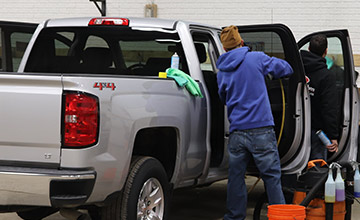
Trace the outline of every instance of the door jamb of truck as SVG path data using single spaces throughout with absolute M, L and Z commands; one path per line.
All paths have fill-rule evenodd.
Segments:
M 351 45 L 349 39 L 349 35 L 347 30 L 331 30 L 329 31 L 324 31 L 312 33 L 302 38 L 298 43 L 298 47 L 301 48 L 309 42 L 311 37 L 318 34 L 324 34 L 329 38 L 333 37 L 338 38 L 341 43 L 341 47 L 342 51 L 344 66 L 344 78 L 341 101 L 342 99 L 342 103 L 339 103 L 341 107 L 339 112 L 340 116 L 339 122 L 339 126 L 341 125 L 342 129 L 339 132 L 340 136 L 339 145 L 339 151 L 329 155 L 328 161 L 333 161 L 338 160 L 346 149 L 345 148 L 350 146 L 352 129 L 353 115 L 358 113 L 353 110 L 354 107 L 352 101 L 356 95 L 351 93 L 353 93 L 352 89 L 353 85 L 356 80 L 352 77 L 356 74 L 354 74 L 354 69 L 351 50 Z

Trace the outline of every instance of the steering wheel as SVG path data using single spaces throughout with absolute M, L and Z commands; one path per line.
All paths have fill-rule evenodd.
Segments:
M 139 69 L 144 69 L 145 68 L 145 64 L 139 63 L 131 65 L 130 66 L 126 68 L 129 70 L 132 71 Z

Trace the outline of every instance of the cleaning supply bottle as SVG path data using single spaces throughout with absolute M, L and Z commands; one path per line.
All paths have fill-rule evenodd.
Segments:
M 335 181 L 336 195 L 336 201 L 344 201 L 345 199 L 345 185 L 341 175 L 341 172 L 340 167 L 337 167 L 337 173 Z
M 330 140 L 327 136 L 322 130 L 319 130 L 315 133 L 317 134 L 319 138 L 325 146 L 331 145 L 331 141 Z
M 356 166 L 354 177 L 354 195 L 356 198 L 360 198 L 360 178 L 359 167 L 357 163 Z
M 171 58 L 171 68 L 175 69 L 179 69 L 179 61 L 180 59 L 176 52 L 175 52 Z
M 336 193 L 335 186 L 335 182 L 333 178 L 333 171 L 330 167 L 327 180 L 325 183 L 325 202 L 328 203 L 335 203 L 335 197 Z

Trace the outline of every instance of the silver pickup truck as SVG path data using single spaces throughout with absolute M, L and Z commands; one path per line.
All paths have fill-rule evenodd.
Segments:
M 17 212 L 21 218 L 31 220 L 40 219 L 58 210 L 87 209 L 92 218 L 112 220 L 123 219 L 166 219 L 172 189 L 183 187 L 207 185 L 227 177 L 227 140 L 229 129 L 225 107 L 217 96 L 216 65 L 217 58 L 224 52 L 219 38 L 220 28 L 185 21 L 137 18 L 104 18 L 80 18 L 48 20 L 38 25 L 18 22 L 0 22 L 0 71 L 0 207 L 1 212 Z M 287 60 L 294 69 L 294 74 L 289 78 L 279 80 L 265 77 L 274 118 L 283 174 L 297 174 L 306 166 L 310 151 L 310 99 L 304 70 L 298 49 L 307 49 L 311 33 L 297 44 L 289 28 L 280 24 L 238 26 L 246 45 L 254 51 L 258 51 Z M 329 161 L 356 160 L 358 144 L 358 122 L 359 100 L 349 35 L 346 30 L 320 32 L 328 36 L 329 46 L 328 53 L 336 68 L 338 98 L 341 104 L 339 115 L 339 151 L 330 155 Z M 172 78 L 161 78 L 157 75 L 170 67 L 170 58 L 176 52 L 180 58 L 180 70 L 192 77 L 199 85 L 204 97 L 194 96 Z M 252 163 L 248 168 L 249 175 L 258 175 L 255 167 Z

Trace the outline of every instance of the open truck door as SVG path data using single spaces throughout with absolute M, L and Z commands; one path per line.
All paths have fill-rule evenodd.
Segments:
M 295 39 L 290 29 L 281 24 L 272 24 L 270 25 L 262 25 L 238 26 L 239 31 L 246 45 L 253 51 L 261 51 L 270 56 L 274 56 L 286 60 L 292 66 L 294 73 L 289 78 L 277 79 L 266 77 L 266 83 L 275 124 L 275 130 L 278 141 L 278 146 L 281 163 L 282 172 L 288 174 L 298 173 L 306 166 L 310 152 L 310 103 L 308 91 L 306 85 L 304 70 Z M 257 172 L 254 164 L 249 164 L 248 173 Z
M 354 67 L 352 50 L 348 30 L 333 30 L 331 31 L 316 32 L 306 36 L 297 43 L 300 50 L 308 50 L 309 44 L 311 37 L 317 34 L 323 34 L 327 36 L 328 44 L 328 51 L 327 58 L 331 60 L 328 69 L 336 74 L 336 84 L 337 96 L 338 102 L 340 106 L 338 114 L 339 114 L 339 121 L 338 125 L 339 139 L 338 141 L 339 145 L 338 152 L 328 154 L 328 162 L 339 161 L 347 161 L 356 160 L 358 143 L 358 119 L 359 109 L 358 102 L 359 100 L 358 89 L 356 85 L 356 75 Z
M 46 75 L 39 73 L 34 74 L 17 72 L 22 58 L 38 24 L 0 21 L 0 64 L 0 125 L 0 165 L 4 166 L 17 164 L 23 166 L 33 163 L 40 165 L 41 163 L 52 164 L 57 167 L 60 162 L 61 132 L 62 85 L 60 74 Z
M 37 27 L 37 24 L 31 23 L 12 22 L 4 21 L 0 21 L 0 29 L 1 33 L 0 38 L 0 71 L 12 72 L 16 72 L 19 66 L 21 59 L 30 40 L 32 35 Z

